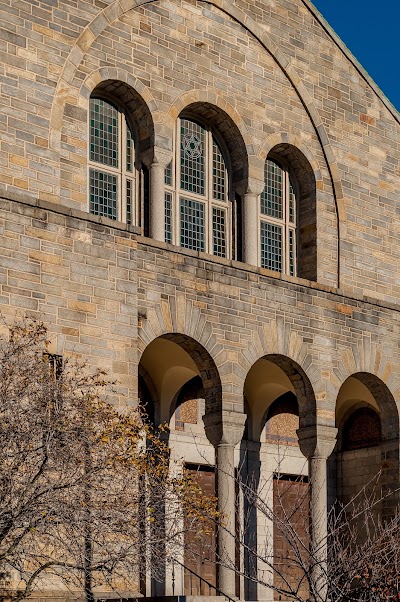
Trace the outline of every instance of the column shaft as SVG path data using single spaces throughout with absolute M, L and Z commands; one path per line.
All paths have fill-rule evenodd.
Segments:
M 259 242 L 258 229 L 260 195 L 253 193 L 246 193 L 243 197 L 243 258 L 244 262 L 255 266 L 259 264 Z
M 224 526 L 219 528 L 218 537 L 218 553 L 220 560 L 218 586 L 220 593 L 235 598 L 235 485 L 234 452 L 235 447 L 230 444 L 222 443 L 217 446 L 217 469 L 218 507 L 219 511 L 223 517 L 223 522 Z
M 154 239 L 163 242 L 165 241 L 165 176 L 165 167 L 163 164 L 155 162 L 150 167 L 150 236 Z
M 313 547 L 316 550 L 325 547 L 327 535 L 327 515 L 328 511 L 327 504 L 327 459 L 322 457 L 313 457 L 309 459 L 309 467 L 311 487 L 311 512 Z
M 327 457 L 311 457 L 309 460 L 309 474 L 311 486 L 311 497 L 310 501 L 311 509 L 311 549 L 313 556 L 313 584 L 319 599 L 325 599 L 328 581 L 327 578 L 327 546 L 328 526 L 327 522 L 328 518 L 327 495 Z

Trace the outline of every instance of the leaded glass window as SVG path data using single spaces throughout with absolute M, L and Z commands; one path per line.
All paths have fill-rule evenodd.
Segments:
M 297 253 L 296 234 L 296 192 L 288 170 L 285 166 L 271 159 L 267 159 L 265 163 L 264 178 L 265 187 L 260 199 L 260 242 L 261 266 L 271 270 L 296 276 L 296 257 Z
M 181 246 L 187 248 L 200 251 L 205 251 L 205 204 L 191 199 L 181 198 L 180 201 L 180 228 Z
M 205 158 L 205 136 L 206 132 L 204 128 L 192 121 L 183 118 L 181 121 L 180 143 L 181 147 L 181 170 L 180 185 L 181 189 L 190 192 L 204 196 L 205 192 L 205 179 L 206 175 Z
M 124 111 L 106 100 L 92 97 L 90 101 L 89 110 L 90 117 L 89 128 L 89 211 L 94 214 L 125 222 L 131 224 L 136 222 L 136 204 L 135 146 L 132 132 L 127 122 Z
M 165 168 L 165 241 L 190 249 L 207 252 L 222 257 L 228 257 L 230 252 L 230 238 L 231 208 L 229 198 L 229 175 L 223 150 L 220 143 L 210 128 L 189 118 L 180 118 L 177 125 L 176 148 L 173 161 Z

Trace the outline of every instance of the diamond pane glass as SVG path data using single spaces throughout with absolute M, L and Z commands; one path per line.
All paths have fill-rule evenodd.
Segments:
M 289 245 L 288 243 L 289 251 L 289 274 L 292 276 L 296 275 L 295 274 L 295 231 L 290 229 L 289 232 Z
M 214 255 L 221 257 L 226 257 L 226 214 L 225 210 L 217 207 L 213 207 L 212 210 L 213 232 L 213 251 Z
M 180 123 L 181 125 L 181 141 L 180 146 L 181 166 L 180 185 L 181 189 L 197 194 L 205 195 L 205 130 L 199 125 L 183 118 Z
M 289 219 L 290 223 L 295 223 L 295 203 L 296 201 L 295 196 L 294 189 L 290 181 L 289 183 Z
M 133 172 L 134 162 L 134 142 L 131 131 L 130 131 L 128 125 L 126 128 L 127 132 L 126 143 L 126 171 L 129 172 Z
M 132 180 L 128 179 L 126 181 L 126 220 L 128 225 L 132 225 L 132 219 L 133 199 L 133 184 Z
M 100 99 L 90 98 L 90 160 L 95 162 L 114 167 L 118 167 L 118 111 L 110 104 Z
M 172 194 L 169 192 L 165 192 L 165 242 L 172 243 Z
M 225 163 L 220 149 L 213 138 L 213 198 L 217 200 L 225 200 L 226 196 L 226 174 Z
M 261 222 L 261 263 L 262 267 L 275 271 L 280 272 L 282 271 L 282 227 L 266 222 Z
M 180 238 L 181 246 L 183 247 L 200 251 L 204 251 L 205 247 L 205 207 L 203 203 L 189 199 L 181 198 L 180 201 Z
M 118 216 L 117 213 L 118 191 L 118 180 L 117 176 L 92 169 L 90 169 L 90 212 L 93 214 L 107 217 L 116 220 Z
M 261 196 L 261 213 L 281 220 L 283 216 L 283 205 L 282 201 L 283 191 L 283 171 L 280 166 L 268 159 L 265 163 L 265 170 L 264 177 L 265 185 L 264 190 Z
M 165 171 L 165 175 L 164 182 L 165 180 L 165 185 L 172 186 L 172 161 L 166 166 Z

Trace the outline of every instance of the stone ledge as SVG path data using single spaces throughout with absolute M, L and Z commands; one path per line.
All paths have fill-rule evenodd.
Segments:
M 91 224 L 98 225 L 122 232 L 127 232 L 133 235 L 139 244 L 182 256 L 191 257 L 212 264 L 230 268 L 239 272 L 251 273 L 275 281 L 279 281 L 330 294 L 339 298 L 341 302 L 366 303 L 373 306 L 400 312 L 400 304 L 385 301 L 368 296 L 355 294 L 346 287 L 337 288 L 297 277 L 280 274 L 264 268 L 250 265 L 240 261 L 221 258 L 202 252 L 194 251 L 155 240 L 142 235 L 141 228 L 88 213 L 27 196 L 18 193 L 14 194 L 10 193 L 8 197 L 0 196 L 0 202 L 16 203 L 60 215 L 73 218 Z
M 60 204 L 55 204 L 51 202 L 34 198 L 17 193 L 11 193 L 6 198 L 4 195 L 0 196 L 0 201 L 17 203 L 28 206 L 40 209 L 68 217 L 71 217 L 83 221 L 109 227 L 116 230 L 128 232 L 136 235 L 141 234 L 141 229 L 135 226 L 130 225 L 104 217 L 95 215 L 82 211 L 70 208 Z

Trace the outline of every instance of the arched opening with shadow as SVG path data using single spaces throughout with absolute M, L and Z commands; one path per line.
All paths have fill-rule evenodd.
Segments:
M 312 386 L 303 369 L 290 358 L 280 355 L 267 355 L 257 361 L 251 368 L 245 381 L 244 392 L 248 414 L 247 440 L 243 439 L 241 447 L 241 468 L 246 489 L 253 489 L 260 502 L 258 508 L 250 496 L 243 495 L 244 521 L 243 527 L 245 579 L 243 585 L 245 600 L 256 600 L 267 596 L 272 578 L 275 587 L 282 587 L 282 580 L 295 581 L 297 577 L 295 569 L 287 560 L 293 552 L 283 532 L 277 526 L 284 515 L 290 516 L 302 540 L 309 537 L 308 521 L 309 494 L 307 481 L 308 464 L 299 447 L 297 433 L 298 426 L 313 427 L 316 421 L 316 401 Z M 260 511 L 260 507 L 269 508 L 268 512 Z
M 96 86 L 90 95 L 93 97 L 102 97 L 116 103 L 124 108 L 130 125 L 134 132 L 137 143 L 139 156 L 154 146 L 154 126 L 152 117 L 148 106 L 139 93 L 128 84 L 124 82 L 116 80 L 105 80 Z
M 147 229 L 149 200 L 148 195 L 148 172 L 143 157 L 154 146 L 154 127 L 152 117 L 148 107 L 141 96 L 127 83 L 111 79 L 102 82 L 92 91 L 89 101 L 89 211 L 94 214 L 141 227 Z
M 237 188 L 243 189 L 244 182 L 248 175 L 248 161 L 246 145 L 238 127 L 227 113 L 218 107 L 206 102 L 194 102 L 184 108 L 178 116 L 174 150 L 172 162 L 168 165 L 165 174 L 165 241 L 176 245 L 230 259 L 240 259 L 241 239 L 241 206 Z
M 336 422 L 338 429 L 338 439 L 335 458 L 336 470 L 336 497 L 340 503 L 351 506 L 364 500 L 375 500 L 374 515 L 390 516 L 398 500 L 398 495 L 389 493 L 398 489 L 399 469 L 399 420 L 397 408 L 393 397 L 387 386 L 377 377 L 368 373 L 356 373 L 345 381 L 339 391 L 336 407 Z
M 311 164 L 302 152 L 293 145 L 286 143 L 280 143 L 272 148 L 267 157 L 265 165 L 265 189 L 261 199 L 261 216 L 262 232 L 266 238 L 266 247 L 271 248 L 272 241 L 277 241 L 274 248 L 273 256 L 267 254 L 265 267 L 313 281 L 317 281 L 317 222 L 316 199 L 316 178 Z
M 189 471 L 207 495 L 216 495 L 215 480 L 215 455 L 214 448 L 207 439 L 202 418 L 205 413 L 217 413 L 221 411 L 221 385 L 218 371 L 213 360 L 204 347 L 192 338 L 185 335 L 171 333 L 159 337 L 151 342 L 143 352 L 139 366 L 139 381 L 142 403 L 154 416 L 156 426 L 162 424 L 167 426 L 164 436 L 170 450 L 170 470 L 177 475 L 181 470 Z M 177 534 L 178 539 L 173 552 L 166 546 L 157 550 L 158 557 L 149 562 L 144 593 L 148 596 L 183 595 L 215 595 L 216 579 L 216 533 L 209 529 L 203 538 L 194 538 L 182 514 L 182 522 Z M 157 564 L 157 575 L 151 568 Z M 160 562 L 163 568 L 160 572 Z

